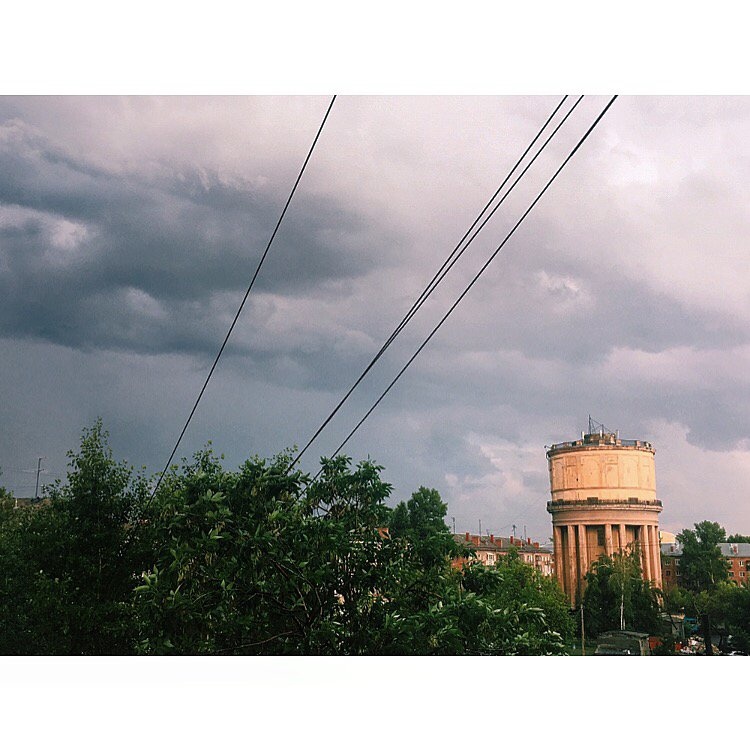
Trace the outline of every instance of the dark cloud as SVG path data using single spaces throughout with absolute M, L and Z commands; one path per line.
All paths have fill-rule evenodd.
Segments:
M 750 366 L 750 280 L 746 258 L 750 213 L 745 176 L 750 159 L 744 136 L 750 116 L 747 99 L 643 99 L 622 97 L 472 291 L 345 450 L 381 462 L 399 500 L 421 484 L 439 488 L 460 528 L 524 526 L 541 539 L 548 536 L 545 444 L 575 437 L 590 414 L 627 436 L 653 440 L 667 524 L 691 525 L 706 493 L 721 494 L 715 514 L 731 528 L 750 519 L 731 499 L 750 489 L 750 394 L 744 374 Z M 76 442 L 80 428 L 102 414 L 120 454 L 155 470 L 168 454 L 262 251 L 323 110 L 319 99 L 80 99 L 0 100 L 0 332 L 6 369 L 0 378 L 5 436 L 0 441 L 0 465 L 25 466 L 39 453 L 59 458 Z M 556 102 L 551 98 L 343 98 L 336 109 L 180 454 L 187 455 L 211 438 L 235 465 L 251 452 L 266 454 L 306 441 L 399 321 Z M 306 469 L 333 449 L 384 388 L 509 229 L 604 101 L 587 97 L 558 146 L 543 158 L 307 455 Z
M 5 214 L 0 239 L 6 263 L 0 274 L 0 332 L 8 336 L 28 336 L 83 349 L 110 348 L 153 353 L 176 351 L 211 352 L 227 323 L 224 318 L 236 309 L 279 215 L 279 202 L 244 184 L 227 184 L 217 175 L 194 170 L 152 180 L 108 174 L 56 152 L 16 121 L 4 125 L 10 134 L 0 150 L 0 200 Z M 294 212 L 280 232 L 256 285 L 257 291 L 286 296 L 308 292 L 335 281 L 350 280 L 366 273 L 376 260 L 370 248 L 375 240 L 358 217 L 322 196 L 299 195 Z M 228 293 L 217 310 L 214 300 L 223 293 Z M 378 254 L 377 263 L 388 262 L 387 255 Z

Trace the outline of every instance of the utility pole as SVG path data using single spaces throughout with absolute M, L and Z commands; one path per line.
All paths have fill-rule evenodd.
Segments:
M 456 531 L 456 521 L 455 517 L 452 517 L 453 527 L 453 532 L 455 535 Z
M 481 541 L 482 531 L 482 523 L 480 518 L 479 521 L 479 535 Z
M 38 464 L 36 474 L 36 483 L 35 496 L 35 500 L 38 500 L 39 484 L 39 478 L 41 471 L 41 461 L 47 457 L 38 457 Z
M 581 645 L 582 655 L 585 656 L 585 635 L 584 616 L 584 612 L 583 601 L 581 601 L 580 607 L 581 629 Z
M 514 539 L 516 535 L 516 524 L 512 524 L 513 533 Z

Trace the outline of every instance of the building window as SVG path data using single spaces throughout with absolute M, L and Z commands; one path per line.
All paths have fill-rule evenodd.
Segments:
M 743 571 L 739 573 L 740 577 L 744 578 L 745 576 L 745 572 Z
M 667 577 L 671 576 L 671 571 L 669 570 L 665 570 L 664 573 L 665 576 Z
M 603 527 L 597 527 L 597 544 L 600 548 L 605 546 L 605 533 Z

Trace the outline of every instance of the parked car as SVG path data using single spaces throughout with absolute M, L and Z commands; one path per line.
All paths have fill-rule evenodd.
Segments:
M 651 649 L 649 643 L 649 637 L 647 633 L 641 633 L 630 631 L 609 631 L 601 634 L 597 640 L 595 655 L 634 655 L 638 656 L 647 655 L 651 655 Z

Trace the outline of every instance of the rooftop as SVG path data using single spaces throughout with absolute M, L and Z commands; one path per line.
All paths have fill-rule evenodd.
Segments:
M 719 546 L 724 556 L 729 557 L 750 557 L 750 543 L 731 543 L 728 542 L 724 543 L 720 543 Z
M 454 534 L 453 537 L 456 542 L 460 544 L 469 544 L 476 549 L 490 551 L 495 551 L 499 550 L 506 551 L 513 546 L 520 551 L 540 553 L 551 553 L 552 549 L 538 542 L 534 542 L 529 537 L 525 540 L 517 537 L 504 537 L 492 535 L 479 535 L 466 532 L 461 534 Z
M 718 545 L 722 553 L 726 557 L 750 557 L 750 543 L 733 543 L 725 542 Z M 672 543 L 663 543 L 660 545 L 662 554 L 670 556 L 678 556 L 682 554 L 682 546 L 677 542 Z
M 613 433 L 600 432 L 596 433 L 582 433 L 580 440 L 562 442 L 548 446 L 548 456 L 552 451 L 568 450 L 578 448 L 615 447 L 632 448 L 648 450 L 654 450 L 650 442 L 639 440 L 621 439 L 618 433 Z

